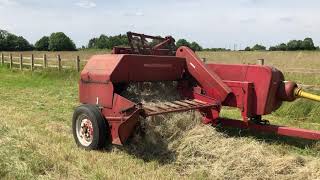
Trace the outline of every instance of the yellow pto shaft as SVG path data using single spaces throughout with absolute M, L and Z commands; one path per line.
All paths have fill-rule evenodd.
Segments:
M 294 92 L 296 97 L 304 98 L 309 99 L 311 100 L 320 102 L 320 96 L 305 92 L 300 88 L 296 88 Z

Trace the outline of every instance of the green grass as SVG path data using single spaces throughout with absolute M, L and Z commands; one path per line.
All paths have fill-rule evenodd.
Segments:
M 176 172 L 166 165 L 162 165 L 158 162 L 149 162 L 145 163 L 142 159 L 137 158 L 129 154 L 124 150 L 115 150 L 111 152 L 87 152 L 77 148 L 74 142 L 71 131 L 71 119 L 73 110 L 78 104 L 77 73 L 71 72 L 57 73 L 59 72 L 30 72 L 10 71 L 4 68 L 0 68 L 0 118 L 0 177 L 11 179 L 32 179 L 36 178 L 63 179 L 101 179 L 117 177 L 121 179 L 135 178 L 168 179 L 178 176 Z
M 131 145 L 120 148 L 115 147 L 109 150 L 88 152 L 77 148 L 72 136 L 71 127 L 71 119 L 74 108 L 79 105 L 78 100 L 78 73 L 71 71 L 58 72 L 53 70 L 31 72 L 27 71 L 12 70 L 2 67 L 0 73 L 0 177 L 7 179 L 138 179 L 222 179 L 227 178 L 231 179 L 245 177 L 254 179 L 260 177 L 254 174 L 244 174 L 245 171 L 254 172 L 270 173 L 267 168 L 273 168 L 267 164 L 274 163 L 275 168 L 286 165 L 279 162 L 287 162 L 287 157 L 302 158 L 307 163 L 319 162 L 320 154 L 320 144 L 316 142 L 268 135 L 264 135 L 232 129 L 217 129 L 222 134 L 216 134 L 215 129 L 209 126 L 204 132 L 210 134 L 197 133 L 194 129 L 189 131 L 182 127 L 186 134 L 182 134 L 182 139 L 173 140 L 174 144 L 155 144 L 154 140 L 139 142 L 135 142 Z M 274 124 L 278 124 L 320 130 L 320 104 L 305 100 L 299 100 L 292 103 L 286 103 L 277 111 L 271 115 L 265 116 Z M 319 84 L 319 77 L 297 74 L 285 74 L 288 78 L 299 82 L 311 84 Z M 309 173 L 315 172 L 313 176 L 304 175 L 304 170 L 300 178 L 313 177 L 320 172 L 317 165 L 296 166 L 300 169 L 306 168 Z M 239 111 L 227 108 L 222 111 L 222 116 L 234 118 L 239 118 Z M 277 160 L 272 161 L 267 157 L 278 153 Z M 235 162 L 222 171 L 218 167 L 224 167 L 234 161 Z M 215 58 L 215 54 L 207 54 L 208 57 Z M 165 127 L 173 131 L 175 127 L 167 126 Z M 181 122 L 186 122 L 183 117 L 179 122 L 181 127 Z M 162 150 L 167 148 L 168 145 L 170 151 L 166 150 L 164 154 Z M 282 176 L 272 171 L 271 175 Z M 268 153 L 264 156 L 255 153 Z M 249 162 L 244 160 L 254 158 Z M 161 139 L 161 134 L 156 137 Z M 254 167 L 249 167 L 251 162 Z M 233 152 L 233 156 L 227 156 Z M 215 153 L 220 154 L 216 158 Z M 172 149 L 176 151 L 171 154 Z M 205 151 L 204 156 L 201 150 Z M 204 136 L 208 139 L 200 138 Z

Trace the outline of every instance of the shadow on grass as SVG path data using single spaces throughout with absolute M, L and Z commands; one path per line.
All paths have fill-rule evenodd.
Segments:
M 164 137 L 158 132 L 153 129 L 143 130 L 141 128 L 137 128 L 137 131 L 133 137 L 128 140 L 128 142 L 121 148 L 124 150 L 135 157 L 142 159 L 146 162 L 156 161 L 160 163 L 161 164 L 167 164 L 171 163 L 175 160 L 176 154 L 176 153 L 168 148 L 168 143 Z

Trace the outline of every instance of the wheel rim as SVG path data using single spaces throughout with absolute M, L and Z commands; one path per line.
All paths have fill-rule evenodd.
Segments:
M 80 115 L 77 119 L 76 124 L 76 131 L 77 137 L 82 146 L 88 146 L 92 143 L 93 139 L 93 126 L 91 120 L 87 117 L 89 116 L 84 115 Z

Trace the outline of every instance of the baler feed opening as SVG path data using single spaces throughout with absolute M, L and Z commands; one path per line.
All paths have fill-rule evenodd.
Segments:
M 145 115 L 146 117 L 151 116 L 153 116 L 163 114 L 178 112 L 182 112 L 186 111 L 193 110 L 208 108 L 214 108 L 218 106 L 218 104 L 214 103 L 209 103 L 205 102 L 195 99 L 191 100 L 184 100 L 169 102 L 162 103 L 158 105 L 156 104 L 152 106 L 150 105 L 143 105 L 142 108 L 144 109 Z

